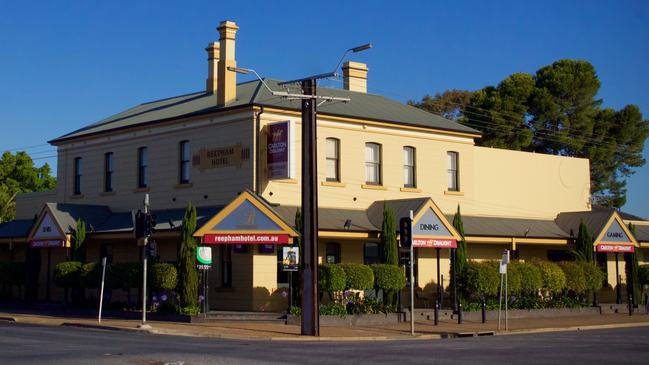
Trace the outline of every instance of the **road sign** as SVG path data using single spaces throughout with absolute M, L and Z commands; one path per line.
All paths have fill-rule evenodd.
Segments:
M 201 266 L 211 266 L 212 264 L 212 254 L 211 247 L 201 246 L 203 247 L 198 247 L 196 253 L 196 259 L 200 267 Z

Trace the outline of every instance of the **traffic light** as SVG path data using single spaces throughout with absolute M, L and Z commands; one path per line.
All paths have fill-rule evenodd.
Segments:
M 412 244 L 412 223 L 410 217 L 404 217 L 400 219 L 399 224 L 400 239 L 401 247 L 410 247 Z
M 148 258 L 156 258 L 157 256 L 157 245 L 155 241 L 154 240 L 150 240 L 145 247 L 145 254 L 146 254 Z
M 156 221 L 156 217 L 154 214 L 148 213 L 145 216 L 145 220 L 144 229 L 145 237 L 150 237 L 156 232 L 155 227 L 157 223 Z
M 141 239 L 145 237 L 145 214 L 140 210 L 137 211 L 137 212 L 133 214 L 133 218 L 134 234 L 136 239 Z

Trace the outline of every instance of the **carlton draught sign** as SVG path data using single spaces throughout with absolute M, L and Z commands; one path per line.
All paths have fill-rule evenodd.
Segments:
M 418 221 L 413 223 L 412 230 L 412 246 L 417 247 L 446 248 L 456 248 L 457 246 L 456 240 L 444 225 L 434 211 L 428 209 Z
M 268 178 L 271 179 L 286 179 L 290 178 L 290 124 L 287 120 L 286 122 L 275 123 L 268 125 L 267 144 L 267 156 Z

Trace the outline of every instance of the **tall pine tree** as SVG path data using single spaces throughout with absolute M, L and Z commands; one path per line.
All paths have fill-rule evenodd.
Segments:
M 578 234 L 575 244 L 575 249 L 573 253 L 578 260 L 587 262 L 591 263 L 594 262 L 593 245 L 593 241 L 592 237 L 589 232 L 587 227 L 583 221 L 580 222 Z
M 453 302 L 457 304 L 460 298 L 455 298 L 455 296 L 458 291 L 458 276 L 460 276 L 466 266 L 467 258 L 467 249 L 466 242 L 464 238 L 464 229 L 459 205 L 458 203 L 457 211 L 454 216 L 453 221 L 453 226 L 460 236 L 460 239 L 457 243 L 457 247 L 454 251 L 452 260 L 451 261 L 451 273 L 455 273 L 451 277 L 451 286 L 453 289 Z
M 190 202 L 187 207 L 183 218 L 181 230 L 181 245 L 179 255 L 179 289 L 181 308 L 182 311 L 189 314 L 194 314 L 198 313 L 198 275 L 196 265 L 196 255 L 197 245 L 193 235 L 196 229 L 196 210 Z
M 633 304 L 635 305 L 639 302 L 641 294 L 639 279 L 639 265 L 637 251 L 632 253 L 625 253 L 625 272 L 627 279 L 627 291 L 631 291 L 633 295 Z M 628 227 L 634 237 L 636 233 L 635 226 L 631 223 L 629 223 Z
M 381 233 L 381 245 L 383 253 L 383 257 L 384 263 L 392 265 L 399 265 L 399 256 L 396 237 L 395 217 L 392 209 L 384 203 L 383 217 Z

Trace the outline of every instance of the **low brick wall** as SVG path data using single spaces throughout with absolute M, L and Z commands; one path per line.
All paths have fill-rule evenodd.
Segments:
M 336 326 L 340 327 L 353 326 L 372 326 L 398 323 L 402 314 L 396 313 L 391 313 L 387 314 L 372 314 L 348 315 L 344 317 L 329 315 L 320 315 L 320 326 Z M 293 325 L 300 325 L 300 316 L 292 315 L 287 315 L 286 324 Z
M 513 319 L 536 318 L 548 318 L 563 317 L 585 315 L 601 314 L 600 307 L 585 307 L 583 308 L 550 308 L 542 309 L 520 310 L 508 310 L 508 318 Z M 434 312 L 431 308 L 424 310 L 416 310 L 416 320 L 433 320 L 434 316 Z M 463 314 L 463 319 L 470 321 L 480 321 L 482 315 L 480 311 L 465 312 Z M 439 310 L 439 316 L 440 320 L 446 318 L 456 319 L 457 317 L 453 314 L 452 310 L 447 309 Z M 486 311 L 487 316 L 487 320 L 498 320 L 498 310 Z M 504 317 L 504 307 L 502 314 Z

